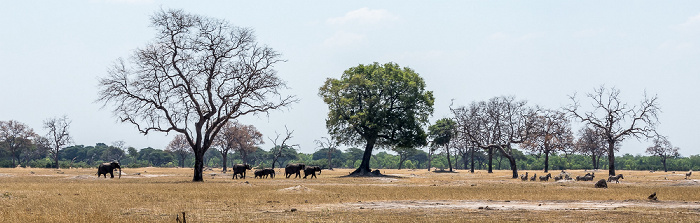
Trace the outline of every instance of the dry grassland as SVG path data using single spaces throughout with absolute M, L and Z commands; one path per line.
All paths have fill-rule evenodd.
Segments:
M 632 171 L 618 171 L 626 177 L 618 184 L 610 183 L 608 189 L 593 189 L 594 182 L 553 182 L 524 182 L 519 179 L 509 179 L 510 171 L 501 171 L 491 174 L 480 171 L 472 174 L 461 170 L 456 173 L 436 173 L 423 170 L 388 170 L 381 172 L 395 177 L 379 178 L 353 178 L 341 177 L 351 171 L 346 169 L 326 170 L 316 179 L 285 179 L 279 168 L 275 179 L 253 179 L 251 170 L 245 180 L 231 180 L 231 175 L 213 171 L 205 171 L 205 182 L 191 183 L 192 168 L 151 168 L 125 169 L 122 179 L 96 178 L 96 169 L 52 169 L 19 168 L 15 169 L 0 169 L 0 222 L 174 222 L 178 213 L 185 212 L 188 222 L 463 222 L 471 221 L 488 222 L 519 221 L 588 222 L 592 221 L 639 222 L 700 222 L 700 180 L 684 180 L 684 173 Z M 658 201 L 647 201 L 647 195 L 657 192 Z M 598 171 L 595 181 L 606 175 L 607 171 Z M 574 175 L 584 175 L 584 171 L 569 171 Z

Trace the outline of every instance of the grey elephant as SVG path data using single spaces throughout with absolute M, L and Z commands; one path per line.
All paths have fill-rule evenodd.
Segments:
M 114 161 L 110 163 L 103 163 L 99 165 L 97 174 L 99 179 L 100 175 L 104 175 L 105 179 L 108 172 L 111 176 L 110 178 L 114 178 L 114 174 L 113 173 L 114 169 L 119 169 L 119 179 L 121 176 L 121 167 L 118 162 Z
M 308 175 L 311 175 L 311 178 L 318 178 L 316 177 L 316 173 L 317 171 L 320 175 L 321 173 L 321 168 L 317 166 L 314 166 L 310 167 L 306 167 L 304 170 L 304 175 L 306 175 L 302 178 L 306 179 Z
M 285 177 L 288 178 L 293 174 L 295 174 L 295 178 L 299 177 L 300 179 L 301 177 L 300 171 L 304 170 L 306 166 L 304 165 L 306 164 L 288 164 L 285 168 Z
M 247 164 L 236 164 L 231 168 L 233 171 L 233 175 L 232 179 L 236 179 L 240 174 L 240 178 L 242 179 L 245 179 L 246 174 L 246 170 L 251 170 L 251 166 Z

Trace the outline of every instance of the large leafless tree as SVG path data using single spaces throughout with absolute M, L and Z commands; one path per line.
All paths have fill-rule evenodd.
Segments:
M 492 158 L 492 151 L 497 150 L 505 157 L 509 160 L 511 169 L 513 173 L 513 178 L 518 178 L 517 165 L 513 154 L 514 144 L 523 143 L 530 135 L 534 113 L 533 109 L 527 107 L 525 101 L 517 101 L 513 96 L 503 96 L 499 97 L 495 97 L 487 101 L 475 102 L 468 107 L 459 107 L 452 110 L 459 125 L 467 125 L 458 127 L 461 135 L 473 145 L 490 152 Z M 489 160 L 489 172 L 492 172 L 492 164 Z
M 282 61 L 279 53 L 268 47 L 257 43 L 252 29 L 237 27 L 223 20 L 186 13 L 180 9 L 156 12 L 151 18 L 151 22 L 156 31 L 156 38 L 147 45 L 134 51 L 129 60 L 118 59 L 108 71 L 109 76 L 100 80 L 99 101 L 114 105 L 113 112 L 121 122 L 133 123 L 143 135 L 153 132 L 176 132 L 184 135 L 194 154 L 195 158 L 193 181 L 203 181 L 204 156 L 223 126 L 228 122 L 244 115 L 265 113 L 285 107 L 297 100 L 292 96 L 283 96 L 280 90 L 285 89 L 286 85 L 278 76 L 274 66 Z
M 668 139 L 668 137 L 660 135 L 654 136 L 652 142 L 654 144 L 646 149 L 646 153 L 653 156 L 657 156 L 660 158 L 664 168 L 664 171 L 667 172 L 667 162 L 666 162 L 668 158 L 678 157 L 680 155 L 678 151 L 679 151 L 679 147 L 674 147 Z
M 544 172 L 548 172 L 549 168 L 549 155 L 556 152 L 568 150 L 573 147 L 573 134 L 570 127 L 570 121 L 565 112 L 547 109 L 538 109 L 537 113 L 533 117 L 532 127 L 530 132 L 530 136 L 521 144 L 523 148 L 538 154 L 543 154 L 545 158 L 544 163 Z
M 241 155 L 240 156 L 244 163 L 248 163 L 248 155 L 255 152 L 257 148 L 256 145 L 264 144 L 263 135 L 252 125 L 246 125 L 236 122 L 229 122 L 222 128 L 221 132 L 215 140 L 216 147 L 221 154 L 223 159 L 222 158 L 224 172 L 226 172 L 226 166 L 227 155 L 229 151 L 234 151 Z
M 621 100 L 620 91 L 614 87 L 609 89 L 602 86 L 593 90 L 595 91 L 586 95 L 591 101 L 591 110 L 585 111 L 581 110 L 581 104 L 575 95 L 570 96 L 572 103 L 564 108 L 569 114 L 585 124 L 594 128 L 602 134 L 607 144 L 607 150 L 609 165 L 609 175 L 615 175 L 615 149 L 621 141 L 629 137 L 639 138 L 652 136 L 658 123 L 658 118 L 657 116 L 660 111 L 656 96 L 649 97 L 645 94 L 639 105 L 629 105 Z
M 169 151 L 176 155 L 178 159 L 179 166 L 181 167 L 185 167 L 184 164 L 186 159 L 192 154 L 190 145 L 187 141 L 187 140 L 183 134 L 177 134 L 171 141 L 166 148 L 166 151 Z
M 50 118 L 44 121 L 44 129 L 48 130 L 47 137 L 49 140 L 50 149 L 49 152 L 51 156 L 55 163 L 55 167 L 60 169 L 59 162 L 59 153 L 62 148 L 68 144 L 72 143 L 72 138 L 69 133 L 68 129 L 69 130 L 71 122 L 66 115 L 60 118 L 54 117 L 55 118 Z
M 598 132 L 595 128 L 585 126 L 579 130 L 578 137 L 575 142 L 574 151 L 581 154 L 591 156 L 593 169 L 600 169 L 600 160 L 607 152 L 607 144 L 602 134 Z M 615 148 L 615 151 L 619 151 L 619 146 Z
M 325 137 L 320 138 L 322 139 L 314 140 L 314 141 L 319 149 L 327 149 L 327 154 L 328 168 L 329 170 L 333 170 L 332 163 L 332 156 L 333 152 L 337 149 L 338 144 L 337 141 L 332 139 L 333 138 Z M 400 170 L 401 165 L 401 161 L 399 167 Z
M 0 121 L 0 146 L 11 154 L 12 158 L 12 164 L 14 168 L 15 164 L 15 160 L 19 163 L 21 154 L 32 146 L 32 141 L 36 136 L 33 130 L 25 124 L 14 120 L 8 121 Z
M 289 145 L 288 143 L 293 137 L 294 129 L 290 132 L 288 128 L 285 126 L 285 128 L 286 132 L 282 139 L 282 135 L 278 133 L 276 133 L 276 134 L 275 140 L 268 136 L 269 141 L 275 146 L 271 149 L 270 148 L 270 153 L 272 157 L 272 166 L 271 168 L 275 169 L 275 164 L 282 155 L 285 148 L 291 148 L 298 147 L 298 145 Z

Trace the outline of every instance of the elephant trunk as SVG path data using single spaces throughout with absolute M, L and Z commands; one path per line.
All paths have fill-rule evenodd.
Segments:
M 119 178 L 121 178 L 122 172 L 121 168 L 119 168 Z

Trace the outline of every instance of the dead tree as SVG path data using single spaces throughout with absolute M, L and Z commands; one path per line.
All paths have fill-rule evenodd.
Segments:
M 286 126 L 285 127 L 286 133 L 280 143 L 280 134 L 276 132 L 276 136 L 274 140 L 273 139 L 268 137 L 268 139 L 272 142 L 274 146 L 270 151 L 272 155 L 273 159 L 272 164 L 272 169 L 276 168 L 275 167 L 275 164 L 282 155 L 283 149 L 288 148 L 286 147 L 292 148 L 299 145 L 287 145 L 287 142 L 292 138 L 293 138 L 292 134 L 294 133 L 294 129 L 290 132 Z
M 621 101 L 618 89 L 614 88 L 606 89 L 603 85 L 592 92 L 586 95 L 592 102 L 592 110 L 586 111 L 581 111 L 581 106 L 575 95 L 569 97 L 573 103 L 564 108 L 570 115 L 582 122 L 598 130 L 604 138 L 607 144 L 607 151 L 609 163 L 609 175 L 615 175 L 615 150 L 620 142 L 629 137 L 641 138 L 642 137 L 651 137 L 655 130 L 658 120 L 657 116 L 660 110 L 657 100 L 657 96 L 649 97 L 645 93 L 644 98 L 639 105 L 631 106 Z
M 668 137 L 660 135 L 656 135 L 653 139 L 653 145 L 646 149 L 646 153 L 651 155 L 660 157 L 662 163 L 664 168 L 664 171 L 667 172 L 667 159 L 680 156 L 678 147 L 674 147 L 668 139 Z
M 330 138 L 326 137 L 322 137 L 321 139 L 313 141 L 317 144 L 317 148 L 323 149 L 327 149 L 327 154 L 328 168 L 329 170 L 333 170 L 332 163 L 332 156 L 333 152 L 337 149 L 338 143 Z M 400 170 L 400 165 L 399 168 Z
M 458 128 L 463 129 L 461 133 L 472 145 L 490 152 L 497 149 L 501 154 L 509 160 L 511 169 L 513 172 L 513 178 L 518 178 L 516 161 L 513 155 L 513 144 L 523 143 L 531 133 L 534 111 L 526 106 L 526 101 L 516 101 L 514 97 L 507 97 L 503 96 L 493 98 L 488 101 L 484 101 L 477 103 L 472 103 L 468 108 L 463 106 L 452 110 L 459 125 L 466 125 Z M 491 161 L 489 169 L 491 173 Z
M 58 160 L 60 150 L 65 146 L 72 142 L 72 138 L 68 131 L 71 123 L 65 115 L 61 118 L 51 118 L 44 121 L 44 128 L 48 130 L 47 137 L 49 141 L 51 148 L 49 152 L 52 158 L 55 162 L 56 168 L 58 169 L 60 168 Z
M 525 139 L 522 147 L 535 153 L 540 154 L 544 154 L 544 173 L 548 172 L 549 168 L 549 155 L 560 151 L 564 151 L 572 147 L 573 147 L 573 135 L 570 128 L 570 123 L 564 112 L 554 110 L 542 109 L 538 109 L 536 114 L 533 117 L 532 128 L 530 136 Z
M 234 26 L 224 20 L 196 15 L 187 13 L 181 10 L 161 10 L 150 17 L 157 37 L 147 45 L 136 49 L 128 61 L 119 58 L 108 71 L 109 76 L 99 80 L 99 101 L 114 105 L 113 113 L 122 122 L 131 123 L 143 134 L 155 132 L 176 132 L 184 135 L 194 154 L 195 159 L 193 181 L 203 181 L 204 156 L 225 124 L 242 116 L 259 114 L 286 107 L 297 100 L 292 96 L 283 96 L 280 90 L 285 89 L 286 85 L 278 76 L 274 66 L 283 61 L 278 53 L 271 48 L 256 42 L 252 29 Z

